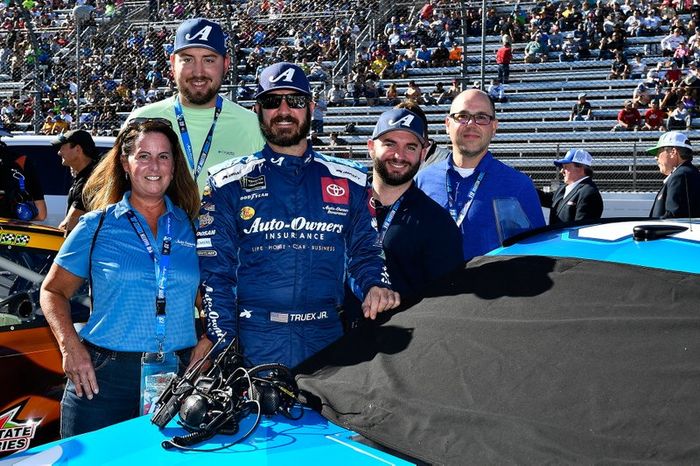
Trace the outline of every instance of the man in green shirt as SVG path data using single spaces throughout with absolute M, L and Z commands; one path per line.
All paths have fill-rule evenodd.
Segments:
M 250 154 L 261 150 L 265 141 L 260 131 L 256 114 L 219 95 L 224 76 L 230 65 L 230 57 L 227 52 L 224 33 L 218 24 L 203 18 L 185 20 L 177 30 L 174 47 L 170 60 L 178 92 L 176 96 L 136 109 L 129 115 L 127 122 L 136 119 L 162 118 L 170 121 L 173 128 L 179 135 L 181 144 L 187 158 L 190 170 L 201 191 L 206 186 L 207 173 L 210 168 L 231 158 Z

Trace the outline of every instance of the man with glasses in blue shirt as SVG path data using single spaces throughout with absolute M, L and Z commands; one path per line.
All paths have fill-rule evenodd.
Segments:
M 389 289 L 381 248 L 376 242 L 376 231 L 372 228 L 368 207 L 366 170 L 361 164 L 329 157 L 314 151 L 308 140 L 313 104 L 308 80 L 301 68 L 294 64 L 282 62 L 270 66 L 261 72 L 255 106 L 261 130 L 267 142 L 261 152 L 212 167 L 200 210 L 197 250 L 199 255 L 209 339 L 215 341 L 226 332 L 226 341 L 238 335 L 246 359 L 253 364 L 277 362 L 293 367 L 339 338 L 343 332 L 338 310 L 342 303 L 346 271 L 354 278 L 363 296 L 362 311 L 366 318 L 375 319 L 378 313 L 399 305 L 399 295 Z
M 545 222 L 535 187 L 528 176 L 495 159 L 489 150 L 490 143 L 496 132 L 498 123 L 493 102 L 485 92 L 475 89 L 470 89 L 459 94 L 453 102 L 445 123 L 452 145 L 451 157 L 432 164 L 419 171 L 416 177 L 416 185 L 447 210 L 462 232 L 464 261 L 486 253 L 501 245 L 493 201 L 499 200 L 508 201 L 515 199 L 520 205 L 529 222 L 528 228 L 544 226 Z

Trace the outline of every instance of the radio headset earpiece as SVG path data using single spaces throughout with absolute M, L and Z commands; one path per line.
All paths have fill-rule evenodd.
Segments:
M 260 413 L 263 415 L 273 415 L 279 413 L 291 419 L 296 418 L 291 415 L 291 410 L 298 396 L 298 388 L 291 372 L 286 366 L 279 364 L 262 364 L 249 369 L 249 373 L 253 383 L 250 398 L 258 402 L 260 407 Z M 264 373 L 268 373 L 261 376 Z

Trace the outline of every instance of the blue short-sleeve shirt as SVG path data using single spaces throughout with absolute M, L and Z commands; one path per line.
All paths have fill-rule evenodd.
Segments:
M 129 200 L 131 192 L 127 192 L 118 203 L 108 206 L 92 252 L 92 271 L 94 306 L 90 318 L 79 335 L 94 344 L 114 351 L 158 352 L 156 329 L 157 268 L 126 214 L 132 208 Z M 153 247 L 156 258 L 160 261 L 167 217 L 171 216 L 171 242 L 170 263 L 166 284 L 166 320 L 164 351 L 173 351 L 193 346 L 196 342 L 194 323 L 194 303 L 199 281 L 199 272 L 194 231 L 188 215 L 165 196 L 166 212 L 159 218 L 157 235 L 155 239 L 145 219 L 134 210 Z M 90 247 L 103 211 L 93 211 L 82 216 L 78 224 L 65 241 L 55 260 L 58 265 L 75 275 L 87 279 Z

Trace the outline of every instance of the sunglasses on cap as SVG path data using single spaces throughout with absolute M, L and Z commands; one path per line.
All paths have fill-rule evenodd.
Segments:
M 162 124 L 172 129 L 172 125 L 171 121 L 165 118 L 157 117 L 139 117 L 131 119 L 127 123 L 127 127 L 133 128 L 134 127 L 138 127 L 145 124 L 150 123 Z
M 279 107 L 284 99 L 288 106 L 293 109 L 301 109 L 306 107 L 311 99 L 308 96 L 299 94 L 269 94 L 258 97 L 257 101 L 262 107 L 262 108 L 267 110 L 280 108 Z

